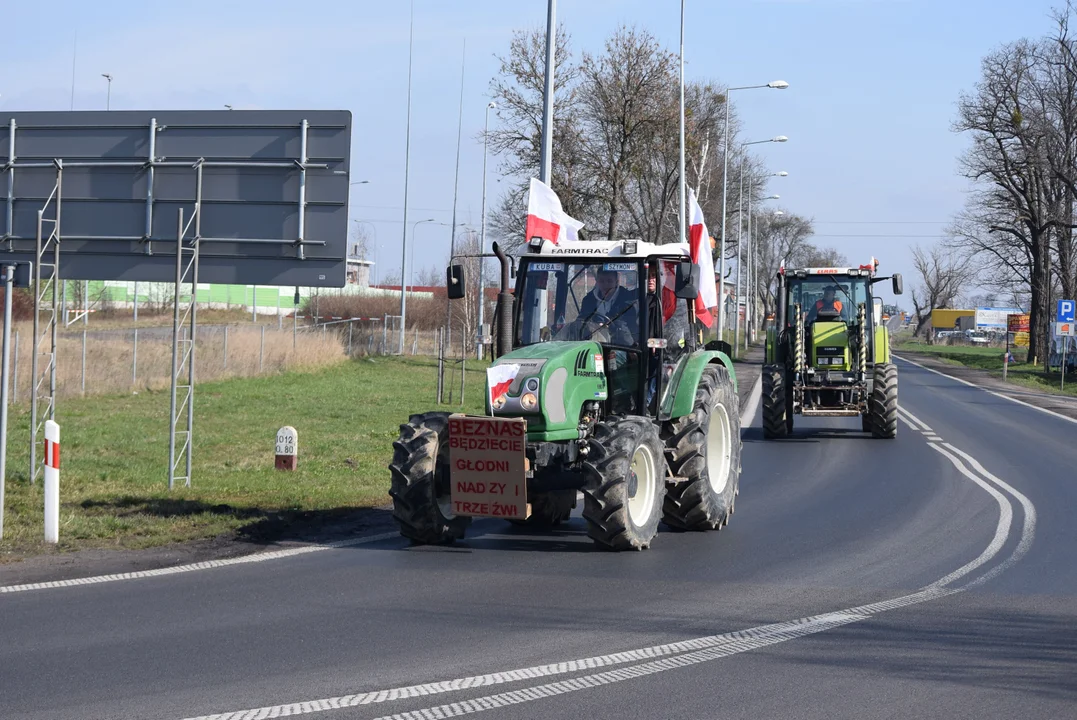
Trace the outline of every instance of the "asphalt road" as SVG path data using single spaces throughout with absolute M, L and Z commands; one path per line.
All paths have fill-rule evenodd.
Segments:
M 679 534 L 664 530 L 646 553 L 612 554 L 593 550 L 578 519 L 555 533 L 538 534 L 492 521 L 477 522 L 466 542 L 452 548 L 409 548 L 399 539 L 190 573 L 0 594 L 0 716 L 7 718 L 190 718 L 222 713 L 230 720 L 304 713 L 313 718 L 451 717 L 478 713 L 495 718 L 745 718 L 1074 717 L 1077 713 L 1077 538 L 1076 425 L 901 362 L 900 401 L 905 413 L 896 441 L 872 440 L 847 419 L 799 421 L 792 439 L 763 442 L 757 416 L 746 432 L 741 492 L 731 524 L 719 534 Z

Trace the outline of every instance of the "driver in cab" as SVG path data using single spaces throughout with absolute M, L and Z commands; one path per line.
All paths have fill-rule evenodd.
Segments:
M 843 317 L 843 304 L 840 300 L 836 299 L 836 288 L 833 286 L 829 286 L 824 289 L 822 298 L 816 302 L 809 312 L 807 318 L 807 322 L 811 322 L 815 320 L 820 312 L 831 314 L 836 314 L 840 317 Z
M 616 318 L 624 322 L 630 328 L 635 326 L 635 309 L 633 305 L 636 300 L 634 293 L 620 286 L 618 271 L 602 268 L 596 272 L 596 284 L 593 290 L 584 297 L 581 304 L 580 314 L 582 318 L 604 322 Z

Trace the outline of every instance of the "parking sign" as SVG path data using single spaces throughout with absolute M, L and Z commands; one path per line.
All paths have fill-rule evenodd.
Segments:
M 1074 300 L 1059 300 L 1057 304 L 1056 322 L 1063 323 L 1067 322 L 1072 323 L 1075 321 L 1075 309 L 1077 305 Z

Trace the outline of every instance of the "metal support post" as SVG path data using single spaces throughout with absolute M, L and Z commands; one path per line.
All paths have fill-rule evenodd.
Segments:
M 190 487 L 192 480 L 194 386 L 195 382 L 195 351 L 196 343 L 198 268 L 200 238 L 200 215 L 202 191 L 202 161 L 196 163 L 196 201 L 192 216 L 185 226 L 183 208 L 178 211 L 173 321 L 172 379 L 170 393 L 170 430 L 168 486 L 171 491 L 177 481 L 182 480 L 185 486 Z M 190 283 L 191 291 L 186 308 L 181 311 L 183 285 Z M 184 247 L 184 238 L 193 224 L 193 237 L 189 247 Z M 180 462 L 184 467 L 184 474 L 178 474 Z M 182 445 L 178 440 L 182 434 Z
M 265 336 L 265 327 L 264 324 L 261 328 L 260 346 L 259 355 L 259 373 L 261 373 L 263 369 L 264 354 Z
M 4 319 L 2 338 L 2 356 L 0 356 L 0 373 L 2 377 L 0 391 L 0 538 L 3 538 L 5 494 L 8 406 L 9 399 L 8 392 L 8 376 L 10 360 L 12 313 L 12 301 L 14 270 L 14 266 L 8 265 L 3 267 L 3 279 L 5 286 Z
M 133 331 L 133 348 L 132 371 L 132 385 L 137 385 L 137 370 L 138 336 L 138 330 L 136 327 Z
M 86 361 L 87 339 L 87 332 L 84 328 L 82 335 L 82 345 L 81 368 L 81 391 L 83 395 L 85 395 L 86 389 Z
M 39 438 L 43 438 L 45 421 L 55 419 L 56 381 L 57 316 L 59 311 L 59 276 L 58 269 L 60 252 L 61 210 L 63 162 L 56 159 L 56 183 L 43 207 L 37 214 L 34 315 L 34 332 L 32 357 L 30 477 L 31 483 L 35 483 L 39 469 L 37 448 Z M 44 217 L 46 210 L 55 201 L 55 218 L 50 220 Z M 47 336 L 50 350 L 43 354 L 41 345 Z M 44 223 L 51 223 L 52 229 L 47 237 L 43 233 Z M 43 310 L 48 316 L 42 328 L 41 317 Z M 47 358 L 44 367 L 40 367 L 40 356 Z M 47 382 L 48 394 L 43 396 L 43 388 Z M 51 251 L 51 262 L 45 261 Z

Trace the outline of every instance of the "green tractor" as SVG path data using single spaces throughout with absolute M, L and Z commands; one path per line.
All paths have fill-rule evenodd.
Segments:
M 860 417 L 862 430 L 879 439 L 896 437 L 898 400 L 897 367 L 891 362 L 889 329 L 882 321 L 882 299 L 873 297 L 872 290 L 876 283 L 891 279 L 894 295 L 902 294 L 902 276 L 882 277 L 876 276 L 877 262 L 873 257 L 872 263 L 855 268 L 832 268 L 780 269 L 777 278 L 777 310 L 774 324 L 766 330 L 766 360 L 762 373 L 763 433 L 766 439 L 780 438 L 792 432 L 795 414 L 807 417 Z
M 440 544 L 462 539 L 474 517 L 499 517 L 517 524 L 553 527 L 569 518 L 582 492 L 587 533 L 600 548 L 637 551 L 649 547 L 662 521 L 675 530 L 719 530 L 728 523 L 739 488 L 741 444 L 737 388 L 729 345 L 720 341 L 702 342 L 703 328 L 694 311 L 700 275 L 685 243 L 656 245 L 636 240 L 555 243 L 533 237 L 516 263 L 494 244 L 494 252 L 501 263 L 501 287 L 495 319 L 496 358 L 487 372 L 486 414 L 479 416 L 431 412 L 413 415 L 401 428 L 390 467 L 393 514 L 402 535 L 419 544 Z M 464 297 L 462 266 L 452 264 L 447 273 L 450 299 Z M 509 292 L 510 270 L 516 274 L 515 292 Z

